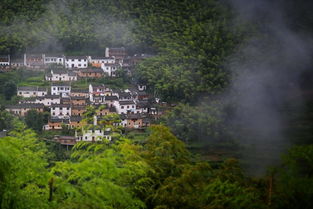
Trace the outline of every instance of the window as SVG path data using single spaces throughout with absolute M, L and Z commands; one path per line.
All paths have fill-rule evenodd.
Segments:
M 87 140 L 87 136 L 85 136 L 86 141 Z
M 129 107 L 130 106 L 127 106 L 127 110 Z
M 121 106 L 121 109 L 124 109 L 124 106 Z

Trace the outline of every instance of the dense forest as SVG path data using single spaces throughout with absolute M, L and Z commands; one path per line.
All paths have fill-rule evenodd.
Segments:
M 42 140 L 41 125 L 31 119 L 39 117 L 43 120 L 44 115 L 31 115 L 23 121 L 0 109 L 0 129 L 9 130 L 8 136 L 0 138 L 0 209 L 31 208 L 185 208 L 236 209 L 247 208 L 300 209 L 311 208 L 313 204 L 313 189 L 312 103 L 311 95 L 313 77 L 311 71 L 312 17 L 311 13 L 312 3 L 292 0 L 249 4 L 242 0 L 198 0 L 192 1 L 180 0 L 67 0 L 2 0 L 0 6 L 0 54 L 9 54 L 16 59 L 26 52 L 39 53 L 46 52 L 73 55 L 104 55 L 105 47 L 125 47 L 129 54 L 144 53 L 153 55 L 136 66 L 134 80 L 147 85 L 149 93 L 173 105 L 172 109 L 162 116 L 156 125 L 149 128 L 143 137 L 119 134 L 113 140 L 96 143 L 78 142 L 67 156 L 62 150 Z M 11 92 L 12 82 L 18 83 L 28 78 L 24 73 L 0 75 L 0 88 L 6 100 L 5 92 Z M 247 175 L 245 165 L 252 165 L 252 170 L 262 166 L 261 175 Z M 261 144 L 262 148 L 258 153 L 250 148 Z M 218 154 L 218 160 L 212 161 L 210 153 Z

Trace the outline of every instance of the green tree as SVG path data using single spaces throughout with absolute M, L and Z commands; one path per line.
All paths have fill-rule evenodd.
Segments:
M 57 204 L 57 208 L 145 208 L 145 203 L 136 196 L 140 191 L 144 190 L 149 181 L 147 174 L 149 167 L 139 154 L 139 146 L 132 144 L 129 140 L 123 139 L 116 144 L 98 143 L 90 143 L 82 142 L 75 145 L 71 160 L 63 163 L 58 163 L 52 171 L 55 176 L 56 180 L 55 204 Z
M 5 130 L 3 129 L 8 130 L 9 130 L 13 128 L 13 124 L 14 118 L 10 113 L 4 110 L 1 110 L 0 113 L 0 131 Z
M 39 112 L 35 110 L 30 110 L 26 113 L 25 118 L 25 122 L 28 127 L 33 129 L 34 130 L 38 132 L 41 132 L 43 128 L 44 122 L 44 117 L 43 113 Z
M 313 201 L 313 145 L 305 145 L 303 146 L 296 146 L 290 149 L 288 153 L 283 158 L 283 166 L 276 169 L 276 175 L 274 175 L 274 190 L 272 203 L 274 208 L 297 209 L 308 209 L 312 207 Z
M 16 84 L 12 81 L 8 81 L 4 84 L 3 91 L 4 95 L 6 100 L 10 100 L 12 97 L 12 96 L 16 95 L 17 89 Z
M 214 102 L 203 102 L 197 105 L 192 106 L 187 104 L 179 104 L 163 115 L 161 119 L 161 122 L 168 126 L 171 130 L 179 139 L 184 140 L 187 144 L 202 140 L 212 143 L 231 141 L 230 128 L 226 128 L 226 121 L 227 115 L 224 107 L 225 105 L 221 102 Z
M 37 208 L 48 208 L 48 182 L 49 176 L 46 167 L 48 165 L 46 160 L 47 152 L 44 144 L 36 139 L 36 136 L 32 130 L 28 129 L 20 122 L 16 121 L 14 130 L 10 132 L 8 137 L 0 138 L 0 207 L 4 209 Z

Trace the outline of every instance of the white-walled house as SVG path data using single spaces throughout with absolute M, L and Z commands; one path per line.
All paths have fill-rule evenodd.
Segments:
M 60 95 L 62 97 L 69 97 L 71 92 L 71 85 L 66 83 L 54 83 L 52 84 L 51 85 L 51 95 Z
M 138 83 L 137 87 L 139 91 L 145 91 L 147 87 L 145 86 L 147 85 L 139 84 Z
M 76 81 L 77 79 L 77 74 L 74 72 L 70 70 L 69 71 L 61 69 L 55 69 L 51 70 L 46 74 L 45 79 L 48 81 Z
M 112 91 L 112 89 L 111 89 L 106 86 L 102 84 L 103 85 L 95 85 L 89 84 L 89 93 L 92 94 L 108 95 L 111 95 Z
M 116 96 L 105 96 L 104 99 L 104 104 L 105 104 L 109 107 L 113 107 L 114 106 L 114 102 L 118 101 L 118 97 Z
M 148 101 L 137 101 L 136 106 L 136 111 L 134 112 L 139 113 L 148 113 L 151 106 Z
M 35 103 L 42 104 L 47 107 L 49 107 L 53 104 L 60 104 L 61 102 L 61 97 L 58 95 L 48 95 L 41 97 L 37 97 L 35 101 Z
M 128 101 L 132 100 L 132 96 L 130 92 L 125 91 L 123 92 L 119 92 L 118 95 L 119 101 Z
M 35 104 L 23 103 L 25 104 L 10 105 L 6 106 L 5 110 L 12 113 L 21 116 L 25 116 L 29 110 L 35 110 L 39 112 L 43 112 L 44 110 L 44 105 L 40 104 Z
M 64 66 L 65 64 L 65 59 L 63 55 L 44 55 L 44 64 L 47 65 L 55 64 Z
M 77 141 L 86 141 L 90 142 L 101 141 L 104 139 L 111 141 L 112 137 L 111 139 L 110 130 L 108 129 L 103 129 L 99 127 L 96 127 L 91 129 L 85 130 L 83 128 L 81 133 L 77 133 L 77 131 L 75 134 Z
M 102 64 L 106 63 L 111 63 L 111 64 L 115 63 L 115 58 L 113 57 L 105 57 L 93 56 L 89 56 L 88 58 L 88 62 L 92 65 L 91 66 L 95 67 L 99 67 L 100 69 L 101 65 Z
M 65 67 L 68 68 L 87 68 L 88 66 L 88 61 L 87 56 L 66 56 L 65 61 Z
M 136 105 L 134 101 L 115 101 L 113 104 L 113 105 L 116 109 L 116 111 L 119 115 L 120 114 L 135 113 L 136 111 Z
M 51 107 L 50 111 L 51 115 L 51 117 L 64 118 L 69 118 L 71 115 L 71 108 L 70 104 L 52 104 Z
M 5 56 L 1 55 L 0 56 L 0 66 L 9 66 L 10 64 L 10 55 Z
M 102 66 L 101 67 L 104 72 L 110 77 L 116 77 L 116 72 L 120 67 L 121 69 L 121 65 L 116 63 L 104 63 L 100 65 Z
M 26 86 L 22 86 L 17 88 L 17 96 L 21 96 L 26 98 L 33 97 L 43 96 L 47 95 L 48 92 L 46 88 L 42 87 L 34 87 Z

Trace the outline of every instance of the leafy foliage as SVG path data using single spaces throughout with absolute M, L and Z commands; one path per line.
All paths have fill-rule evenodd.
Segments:
M 145 182 L 150 181 L 147 177 L 148 166 L 138 154 L 138 146 L 131 144 L 128 140 L 124 140 L 117 144 L 108 146 L 102 143 L 87 144 L 83 142 L 76 145 L 74 153 L 72 155 L 72 160 L 68 162 L 60 163 L 52 170 L 56 177 L 56 197 L 59 198 L 58 208 L 67 208 L 69 205 L 74 206 L 79 204 L 79 208 L 143 208 L 144 204 L 141 200 L 135 197 L 136 190 L 141 190 L 144 186 Z M 86 150 L 89 154 L 84 156 L 80 151 Z
M 38 112 L 37 110 L 30 110 L 26 113 L 25 118 L 25 122 L 28 127 L 28 128 L 32 128 L 34 130 L 38 132 L 41 132 L 43 130 L 44 120 L 44 116 L 42 112 Z
M 278 168 L 276 172 L 277 172 L 275 192 L 273 198 L 274 208 L 284 208 L 288 209 L 295 208 L 311 208 L 312 206 L 313 192 L 312 188 L 313 182 L 313 145 L 307 145 L 305 146 L 297 146 L 289 150 L 288 154 L 284 156 L 284 165 L 282 168 Z
M 10 209 L 21 208 L 48 208 L 48 204 L 47 200 L 48 194 L 47 182 L 49 177 L 48 171 L 46 169 L 47 164 L 46 157 L 46 149 L 43 143 L 38 141 L 34 132 L 28 129 L 20 122 L 16 122 L 14 130 L 10 132 L 10 136 L 2 138 L 0 138 L 0 207 L 4 209 L 6 208 Z
M 226 121 L 227 115 L 225 114 L 224 105 L 220 102 L 212 102 L 208 103 L 204 102 L 196 106 L 191 106 L 187 104 L 179 104 L 170 111 L 163 116 L 162 117 L 161 122 L 165 123 L 173 132 L 179 139 L 183 140 L 187 143 L 196 141 L 201 140 L 209 141 L 213 143 L 219 142 L 231 139 L 229 132 L 230 128 L 226 129 Z
M 14 117 L 8 112 L 4 110 L 1 110 L 0 113 L 0 131 L 5 130 L 9 130 L 13 128 Z
M 17 89 L 16 84 L 12 81 L 7 81 L 4 85 L 3 89 L 3 93 L 5 97 L 6 100 L 10 100 L 12 97 L 12 96 L 16 95 Z

